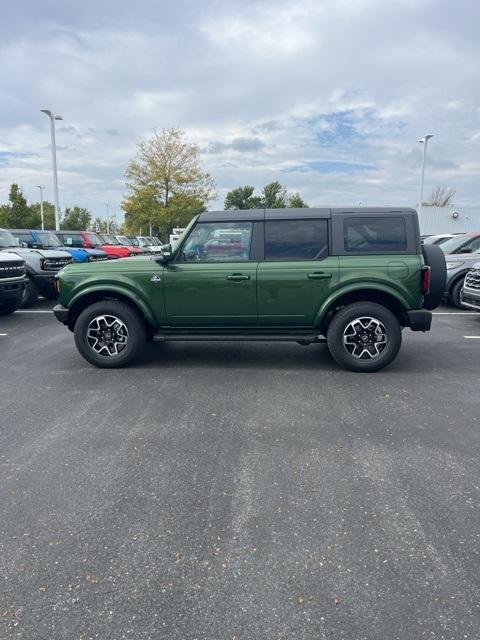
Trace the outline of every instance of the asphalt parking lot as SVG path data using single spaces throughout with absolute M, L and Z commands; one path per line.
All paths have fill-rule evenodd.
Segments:
M 341 371 L 329 356 L 325 345 L 186 343 L 151 345 L 142 365 L 124 370 L 98 370 L 88 365 L 76 352 L 71 334 L 48 313 L 50 305 L 42 302 L 34 311 L 0 319 L 2 409 L 0 416 L 0 560 L 2 580 L 0 637 L 51 640 L 63 639 L 274 640 L 399 640 L 480 638 L 480 411 L 480 315 L 441 307 L 430 334 L 405 333 L 402 351 L 390 368 L 376 374 L 358 374 Z

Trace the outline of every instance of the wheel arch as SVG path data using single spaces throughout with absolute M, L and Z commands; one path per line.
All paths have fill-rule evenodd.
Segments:
M 155 319 L 153 314 L 146 303 L 140 297 L 125 291 L 125 290 L 113 287 L 104 287 L 85 290 L 73 297 L 68 306 L 69 308 L 68 327 L 73 330 L 78 317 L 83 310 L 92 304 L 104 300 L 113 300 L 125 303 L 137 312 L 144 321 L 148 331 L 152 331 L 155 326 Z
M 383 305 L 392 312 L 397 318 L 402 326 L 408 326 L 408 317 L 406 312 L 410 307 L 404 299 L 393 291 L 378 287 L 372 286 L 365 288 L 357 288 L 340 291 L 326 300 L 318 312 L 315 321 L 315 325 L 320 327 L 324 335 L 332 318 L 338 310 L 349 304 L 357 302 L 372 302 Z

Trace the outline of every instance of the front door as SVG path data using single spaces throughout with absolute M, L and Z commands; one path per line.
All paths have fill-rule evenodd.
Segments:
M 326 219 L 292 220 L 278 219 L 265 221 L 265 260 L 259 264 L 257 275 L 259 324 L 263 327 L 312 327 L 316 316 L 322 304 L 339 285 L 339 262 L 338 257 L 329 256 L 328 241 L 328 224 Z
M 175 259 L 166 266 L 163 273 L 165 302 L 168 325 L 178 327 L 233 328 L 257 325 L 256 277 L 257 262 L 250 259 L 253 222 L 199 222 L 194 227 Z

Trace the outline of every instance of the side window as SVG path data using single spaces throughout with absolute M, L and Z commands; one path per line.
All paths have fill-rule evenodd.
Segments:
M 269 261 L 304 260 L 319 260 L 328 256 L 328 228 L 326 220 L 308 219 L 310 220 L 266 220 L 265 225 L 265 260 Z
M 60 237 L 61 241 L 67 246 L 76 247 L 83 247 L 83 239 L 80 234 L 62 234 Z
M 407 235 L 405 219 L 400 217 L 389 217 L 384 218 L 380 217 L 358 217 L 346 218 L 344 221 L 344 248 L 346 252 L 355 254 L 368 253 L 400 253 L 407 250 Z
M 250 249 L 252 233 L 252 222 L 207 222 L 197 224 L 188 238 L 179 257 L 182 262 L 227 262 L 248 261 L 250 256 Z

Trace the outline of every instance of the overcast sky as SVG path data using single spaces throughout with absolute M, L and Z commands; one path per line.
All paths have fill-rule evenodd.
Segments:
M 426 133 L 436 134 L 429 146 L 425 193 L 437 184 L 457 187 L 457 204 L 480 204 L 480 3 L 475 0 L 301 0 L 177 1 L 148 0 L 18 0 L 2 4 L 0 35 L 0 202 L 7 200 L 10 182 L 20 182 L 29 201 L 38 201 L 38 184 L 46 185 L 46 198 L 53 200 L 52 190 L 49 121 L 39 110 L 48 107 L 65 118 L 57 124 L 60 208 L 77 204 L 91 209 L 95 215 L 106 216 L 105 202 L 118 212 L 124 191 L 124 171 L 138 141 L 163 127 L 180 126 L 202 150 L 201 161 L 217 182 L 218 199 L 209 208 L 221 208 L 226 191 L 247 183 L 259 188 L 276 179 L 314 204 L 417 204 L 422 150 L 417 140 Z

